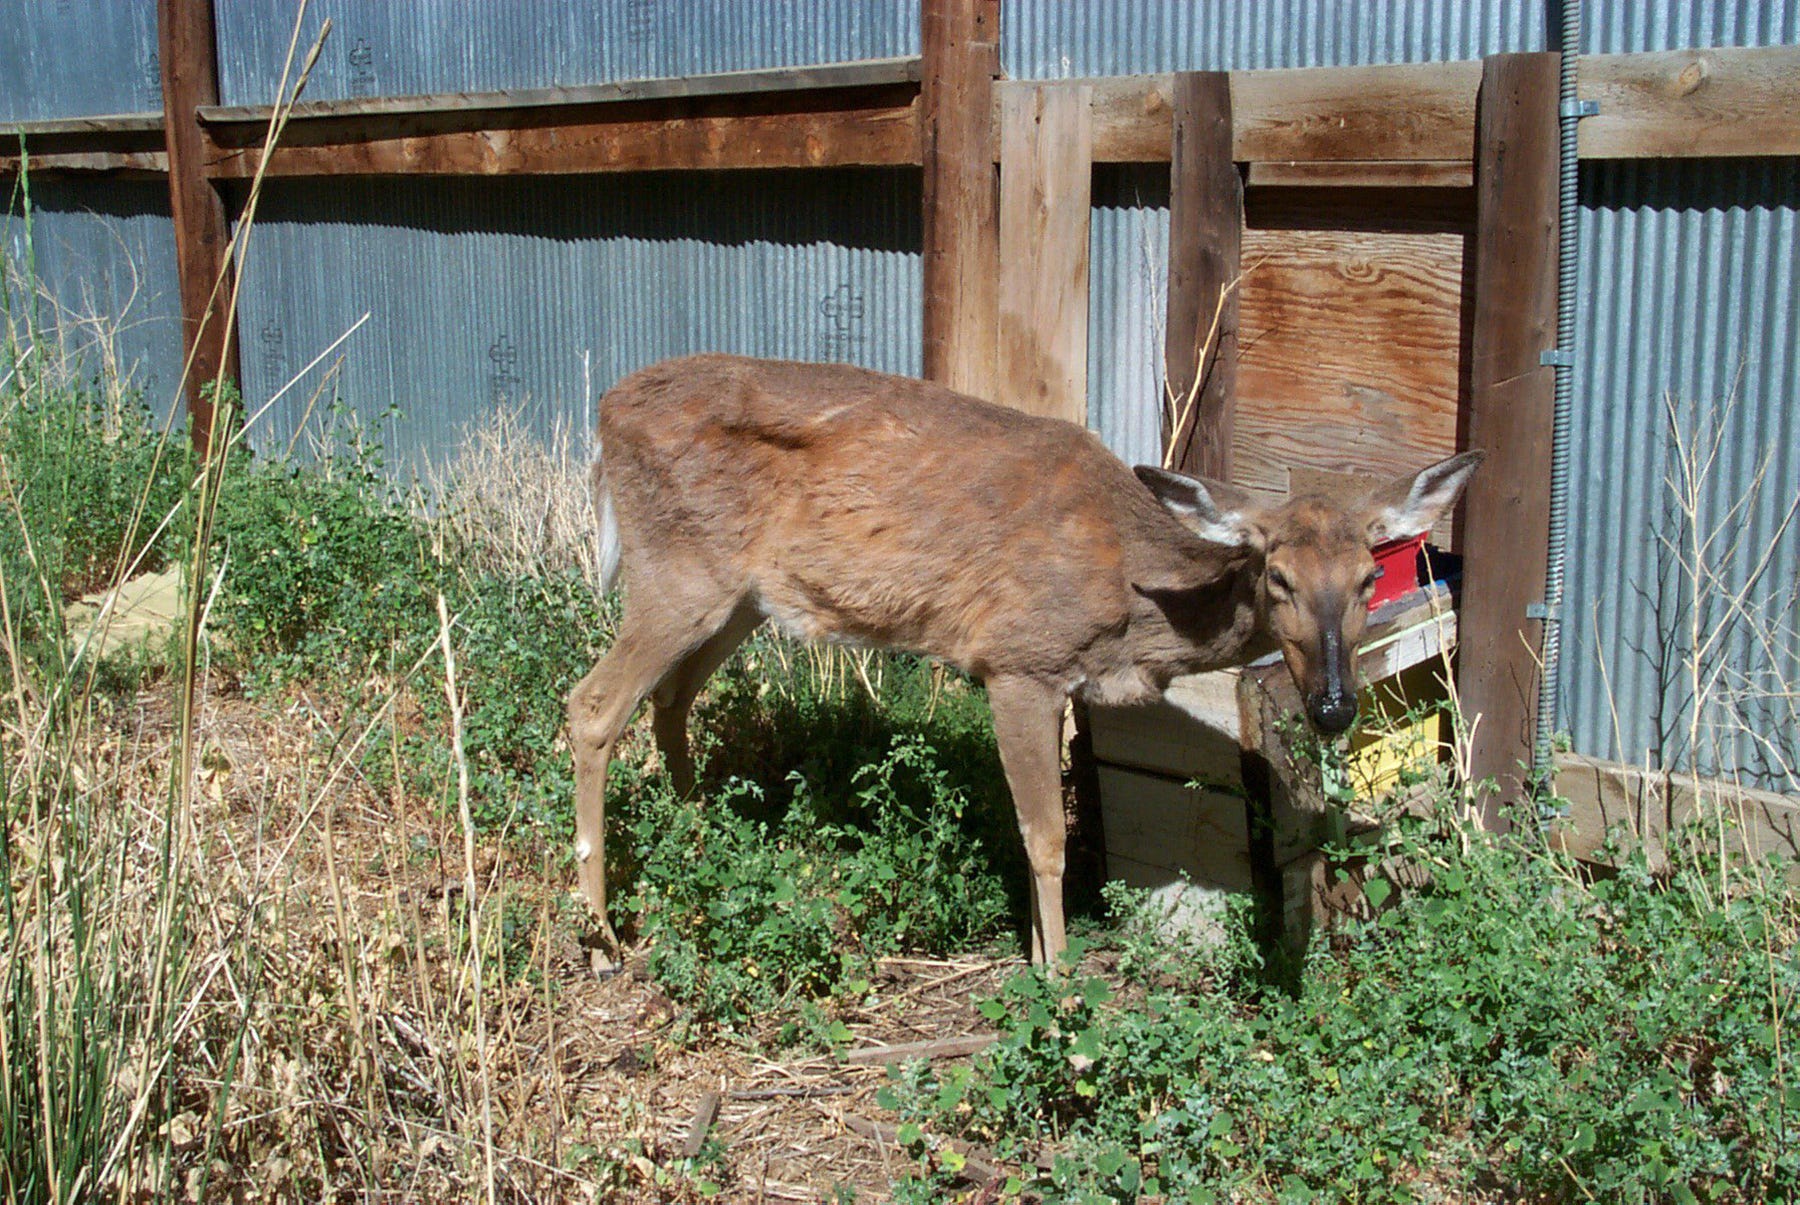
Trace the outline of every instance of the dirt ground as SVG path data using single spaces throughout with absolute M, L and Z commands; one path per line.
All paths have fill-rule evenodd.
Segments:
M 883 959 L 864 999 L 829 1007 L 854 1037 L 827 1052 L 779 1042 L 774 1020 L 740 1033 L 700 1027 L 645 974 L 643 948 L 629 951 L 625 972 L 602 981 L 590 973 L 571 871 L 557 868 L 557 852 L 527 832 L 477 840 L 473 867 L 484 925 L 507 927 L 497 956 L 491 940 L 478 1024 L 464 917 L 468 868 L 455 809 L 373 780 L 346 755 L 355 726 L 332 702 L 297 691 L 279 699 L 249 700 L 224 689 L 208 693 L 202 714 L 200 791 L 193 814 L 214 900 L 256 898 L 266 967 L 264 1012 L 298 1019 L 289 1030 L 256 1024 L 233 1108 L 253 1127 L 264 1114 L 302 1111 L 320 1127 L 320 1177 L 343 1185 L 335 1200 L 447 1200 L 480 1187 L 490 1115 L 497 1187 L 502 1199 L 571 1200 L 880 1201 L 915 1160 L 895 1145 L 895 1120 L 874 1098 L 889 1076 L 882 1048 L 981 1036 L 987 1028 L 974 1005 L 1020 965 L 1018 956 Z M 173 742 L 171 688 L 163 685 L 118 710 L 105 725 L 117 747 L 148 763 Z M 971 1152 L 968 1191 L 981 1200 L 1000 1187 L 981 1152 Z M 218 1175 L 252 1194 L 267 1167 L 220 1166 Z M 311 1160 L 268 1138 L 269 1160 Z

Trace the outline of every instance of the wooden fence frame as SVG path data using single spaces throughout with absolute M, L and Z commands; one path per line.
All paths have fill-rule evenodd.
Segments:
M 1538 626 L 1524 607 L 1540 598 L 1547 529 L 1550 373 L 1537 358 L 1554 344 L 1556 55 L 1528 54 L 1429 64 L 1165 74 L 1048 82 L 999 79 L 1000 0 L 922 0 L 920 57 L 569 88 L 301 103 L 267 169 L 272 176 L 537 174 L 890 165 L 923 171 L 924 372 L 955 387 L 1080 422 L 1085 418 L 1089 185 L 1093 163 L 1172 163 L 1168 375 L 1180 385 L 1202 378 L 1192 420 L 1167 433 L 1190 470 L 1228 475 L 1234 405 L 1236 296 L 1227 297 L 1216 344 L 1202 364 L 1186 331 L 1209 320 L 1221 286 L 1237 272 L 1245 185 L 1472 192 L 1475 218 L 1472 372 L 1466 435 L 1494 454 L 1464 505 L 1463 645 L 1465 705 L 1481 713 L 1473 771 L 1511 784 L 1529 755 Z M 33 170 L 167 176 L 171 198 L 196 441 L 211 419 L 200 387 L 238 364 L 213 284 L 228 272 L 228 219 L 219 187 L 257 170 L 269 108 L 218 105 L 212 0 L 157 0 L 164 112 L 0 125 L 8 141 L 26 140 Z M 1800 46 L 1583 57 L 1579 92 L 1601 106 L 1579 129 L 1584 158 L 1800 155 Z M 19 152 L 0 147 L 0 174 L 19 170 Z

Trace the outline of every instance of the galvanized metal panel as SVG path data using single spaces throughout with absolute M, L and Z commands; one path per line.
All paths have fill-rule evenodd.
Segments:
M 180 307 L 167 188 L 158 182 L 39 178 L 31 183 L 32 214 L 29 243 L 21 204 L 0 216 L 0 259 L 8 260 L 9 275 L 16 283 L 27 270 L 35 274 L 36 290 L 17 289 L 7 300 L 16 321 L 22 321 L 29 306 L 40 338 L 55 344 L 87 374 L 107 374 L 129 383 L 160 416 L 166 416 L 175 399 L 182 363 Z
M 1623 53 L 1714 46 L 1762 46 L 1800 43 L 1800 4 L 1793 0 L 1690 0 L 1686 2 L 1645 4 L 1605 0 L 1590 0 L 1584 6 L 1581 43 L 1583 54 Z
M 413 0 L 403 5 L 375 0 L 316 0 L 309 6 L 298 54 L 303 54 L 325 18 L 334 27 L 307 89 L 308 100 L 565 86 L 879 58 L 919 53 L 919 5 L 885 0 L 597 0 L 573 5 L 562 0 Z M 293 33 L 295 8 L 291 0 L 235 0 L 216 6 L 221 97 L 225 104 L 267 103 L 273 99 Z
M 109 0 L 105 4 L 75 0 L 0 0 L 0 121 L 22 121 L 152 111 L 162 108 L 157 48 L 155 0 Z
M 1583 264 L 1572 463 L 1563 717 L 1578 751 L 1633 762 L 1684 763 L 1692 750 L 1703 769 L 1734 769 L 1777 789 L 1800 790 L 1800 710 L 1793 692 L 1800 681 L 1800 520 L 1788 521 L 1800 489 L 1800 356 L 1793 340 L 1800 299 L 1800 159 L 1760 161 L 1596 163 L 1583 166 L 1581 235 Z M 1684 447 L 1701 454 L 1704 472 L 1684 472 Z M 1695 557 L 1711 566 L 1696 586 Z
M 1170 3 L 1165 0 L 1089 0 L 1077 5 L 1061 0 L 1008 0 L 1002 24 L 1002 62 L 1013 78 L 1062 78 L 1185 70 L 1219 70 L 1470 59 L 1502 51 L 1541 50 L 1546 46 L 1545 6 L 1513 0 L 1289 0 L 1198 0 L 1192 3 Z
M 521 404 L 541 431 L 560 413 L 589 428 L 592 402 L 621 375 L 667 356 L 707 350 L 852 363 L 916 376 L 921 366 L 920 199 L 916 175 L 894 169 L 467 181 L 405 180 L 280 181 L 269 184 L 242 276 L 243 360 L 247 402 L 254 409 L 366 312 L 372 317 L 328 364 L 313 372 L 251 434 L 255 447 L 283 449 L 321 421 L 329 405 L 308 400 L 335 366 L 326 394 L 381 433 L 398 462 L 444 453 L 465 425 L 503 402 Z
M 1089 426 L 1127 463 L 1161 464 L 1164 337 L 1166 326 L 1170 179 L 1167 165 L 1102 166 L 1095 171 L 1090 249 L 1089 369 Z

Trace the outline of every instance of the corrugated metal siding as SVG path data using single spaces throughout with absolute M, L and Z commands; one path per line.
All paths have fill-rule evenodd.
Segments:
M 405 459 L 447 450 L 463 425 L 503 400 L 522 403 L 543 430 L 560 411 L 588 427 L 594 398 L 623 374 L 667 356 L 705 350 L 847 362 L 916 376 L 921 366 L 920 195 L 915 173 L 875 169 L 505 180 L 349 180 L 270 183 L 243 275 L 241 313 L 246 394 L 254 407 L 367 311 L 374 316 L 344 347 L 335 392 Z M 310 381 L 270 414 L 252 442 L 264 448 L 288 446 L 306 412 Z M 592 396 L 584 390 L 583 354 L 590 358 Z
M 1163 354 L 1166 319 L 1170 180 L 1164 165 L 1107 165 L 1095 169 L 1089 261 L 1105 268 L 1090 273 L 1089 334 L 1089 426 L 1127 463 L 1161 464 L 1161 411 L 1158 407 L 1163 395 Z
M 1634 762 L 1684 763 L 1688 754 L 1696 662 L 1704 682 L 1698 760 L 1705 767 L 1738 769 L 1782 790 L 1800 789 L 1800 704 L 1791 693 L 1800 681 L 1800 526 L 1782 524 L 1800 492 L 1800 358 L 1794 339 L 1800 312 L 1800 160 L 1592 163 L 1582 168 L 1582 278 L 1572 471 L 1563 718 L 1578 751 Z M 1693 492 L 1700 513 L 1697 530 L 1679 506 L 1683 443 L 1717 455 Z M 1691 535 L 1712 538 L 1704 556 L 1718 574 L 1695 595 Z M 1743 610 L 1726 601 L 1748 587 Z M 1694 622 L 1700 634 L 1700 657 L 1692 657 Z
M 161 110 L 162 106 L 156 35 L 155 0 L 0 0 L 0 121 L 22 121 Z
M 157 413 L 166 416 L 174 397 L 182 362 L 179 295 L 167 188 L 159 182 L 39 178 L 32 182 L 33 214 L 31 240 L 39 291 L 35 302 L 38 330 L 79 360 L 85 371 L 112 373 L 134 385 Z M 18 206 L 0 218 L 0 255 L 18 269 L 27 263 L 26 230 Z M 16 316 L 25 300 L 16 295 L 10 299 Z
M 1504 51 L 1539 50 L 1546 46 L 1545 5 L 1513 0 L 1213 0 L 1174 4 L 1163 0 L 1007 0 L 1002 21 L 1002 62 L 1011 77 L 1042 79 L 1191 70 L 1222 70 L 1470 59 Z
M 1800 42 L 1800 4 L 1792 0 L 1714 0 L 1706 2 L 1640 4 L 1616 0 L 1590 1 L 1585 5 L 1581 47 L 1584 54 L 1626 53 L 1691 47 L 1780 45 Z
M 333 20 L 332 33 L 307 88 L 308 100 L 547 87 L 816 64 L 916 54 L 920 45 L 918 4 L 888 0 L 590 0 L 577 4 L 559 0 L 410 0 L 405 4 L 375 0 L 313 0 L 299 51 L 302 55 L 325 18 Z M 293 0 L 234 0 L 217 6 L 221 99 L 228 104 L 268 103 L 273 97 L 293 30 Z

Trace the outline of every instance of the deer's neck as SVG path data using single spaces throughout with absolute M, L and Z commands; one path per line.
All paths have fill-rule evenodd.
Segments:
M 1260 561 L 1247 551 L 1226 550 L 1195 540 L 1188 546 L 1168 549 L 1135 578 L 1127 628 L 1089 675 L 1087 693 L 1098 702 L 1137 702 L 1156 697 L 1175 676 L 1242 665 L 1276 648 L 1256 604 Z

